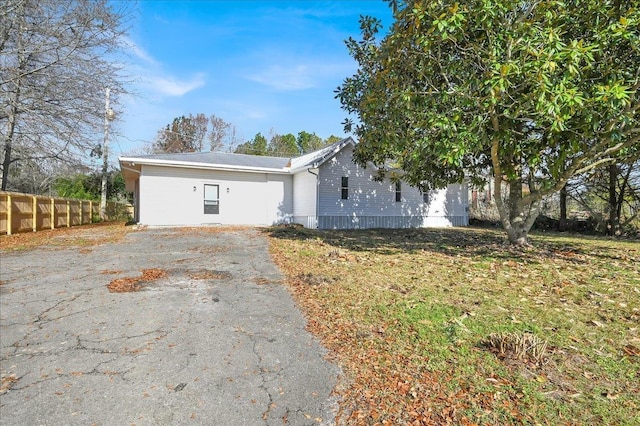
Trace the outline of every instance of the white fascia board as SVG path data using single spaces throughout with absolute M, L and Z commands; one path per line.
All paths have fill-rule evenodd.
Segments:
M 148 165 L 168 167 L 174 167 L 200 169 L 231 171 L 240 171 L 254 173 L 290 174 L 290 168 L 285 168 L 279 169 L 271 168 L 225 165 L 208 163 L 200 163 L 179 161 L 148 159 L 129 157 L 122 157 L 118 160 L 122 163 L 132 163 L 144 165 Z

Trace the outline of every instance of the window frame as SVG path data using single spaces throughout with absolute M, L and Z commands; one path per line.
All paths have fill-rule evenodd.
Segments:
M 204 206 L 203 215 L 220 215 L 220 184 L 211 184 L 205 183 L 203 187 L 203 208 Z M 207 190 L 209 186 L 211 189 L 215 188 L 216 198 L 207 198 L 210 193 L 211 192 Z
M 402 188 L 401 181 L 396 181 L 395 184 L 395 203 L 402 202 Z
M 430 191 L 422 191 L 422 200 L 423 204 L 428 205 L 430 204 L 431 198 Z
M 341 199 L 344 200 L 348 200 L 348 188 L 349 190 L 348 181 L 348 177 L 343 176 L 342 178 L 341 176 Z

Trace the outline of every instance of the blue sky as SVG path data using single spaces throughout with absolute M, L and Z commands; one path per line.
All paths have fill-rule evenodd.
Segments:
M 214 114 L 235 125 L 244 142 L 260 132 L 267 137 L 272 129 L 279 134 L 294 133 L 304 130 L 325 138 L 333 134 L 339 136 L 345 135 L 341 123 L 346 116 L 334 94 L 336 87 L 356 70 L 356 63 L 348 54 L 344 42 L 350 35 L 359 40 L 359 15 L 371 15 L 382 19 L 386 27 L 392 21 L 388 4 L 380 0 L 310 1 L 224 0 L 195 1 L 139 0 L 128 38 L 130 53 L 128 71 L 135 80 L 132 88 L 138 93 L 136 97 L 120 96 L 122 113 L 114 126 L 112 152 L 114 157 L 139 151 L 144 144 L 153 141 L 158 131 L 178 116 L 199 113 Z

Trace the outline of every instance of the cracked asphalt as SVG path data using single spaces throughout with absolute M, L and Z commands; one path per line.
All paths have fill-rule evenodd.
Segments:
M 338 401 L 332 393 L 340 370 L 325 359 L 326 351 L 305 329 L 306 322 L 281 282 L 283 277 L 268 257 L 268 242 L 257 230 L 207 230 L 149 229 L 129 232 L 122 241 L 85 247 L 48 247 L 0 254 L 0 367 L 2 378 L 0 389 L 0 422 L 4 425 L 160 425 L 183 424 L 230 425 L 311 425 L 333 424 Z M 115 278 L 138 277 L 147 268 L 164 269 L 168 276 L 144 284 L 139 292 L 110 293 L 106 286 Z M 86 230 L 88 236 L 101 237 Z

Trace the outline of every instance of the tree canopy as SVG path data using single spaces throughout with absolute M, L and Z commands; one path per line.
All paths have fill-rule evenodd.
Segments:
M 403 179 L 421 188 L 440 187 L 467 179 L 478 183 L 491 174 L 495 177 L 494 192 L 502 223 L 511 243 L 526 244 L 528 231 L 536 218 L 543 198 L 561 189 L 570 178 L 594 168 L 612 163 L 640 142 L 639 112 L 640 62 L 640 0 L 581 0 L 571 1 L 472 0 L 467 2 L 416 0 L 392 3 L 395 21 L 388 34 L 379 41 L 380 21 L 371 17 L 361 18 L 362 40 L 347 40 L 348 50 L 360 65 L 356 74 L 346 79 L 336 92 L 344 109 L 358 118 L 357 122 L 346 120 L 345 131 L 354 131 L 359 138 L 354 160 L 364 165 L 369 162 L 379 165 L 394 160 L 405 172 Z
M 154 150 L 158 152 L 171 153 L 203 151 L 203 142 L 207 133 L 208 121 L 207 117 L 203 114 L 196 114 L 195 116 L 189 113 L 189 116 L 182 116 L 174 118 L 171 124 L 167 126 L 159 132 L 154 145 Z
M 117 102 L 117 95 L 125 92 L 125 81 L 117 55 L 123 47 L 124 26 L 129 15 L 128 6 L 103 0 L 3 0 L 0 4 L 0 114 L 0 149 L 2 153 L 2 190 L 11 189 L 10 179 L 20 179 L 20 168 L 15 165 L 27 165 L 32 161 L 56 162 L 60 164 L 84 165 L 96 146 L 96 135 L 101 133 L 105 118 L 104 101 L 105 88 L 110 88 Z

